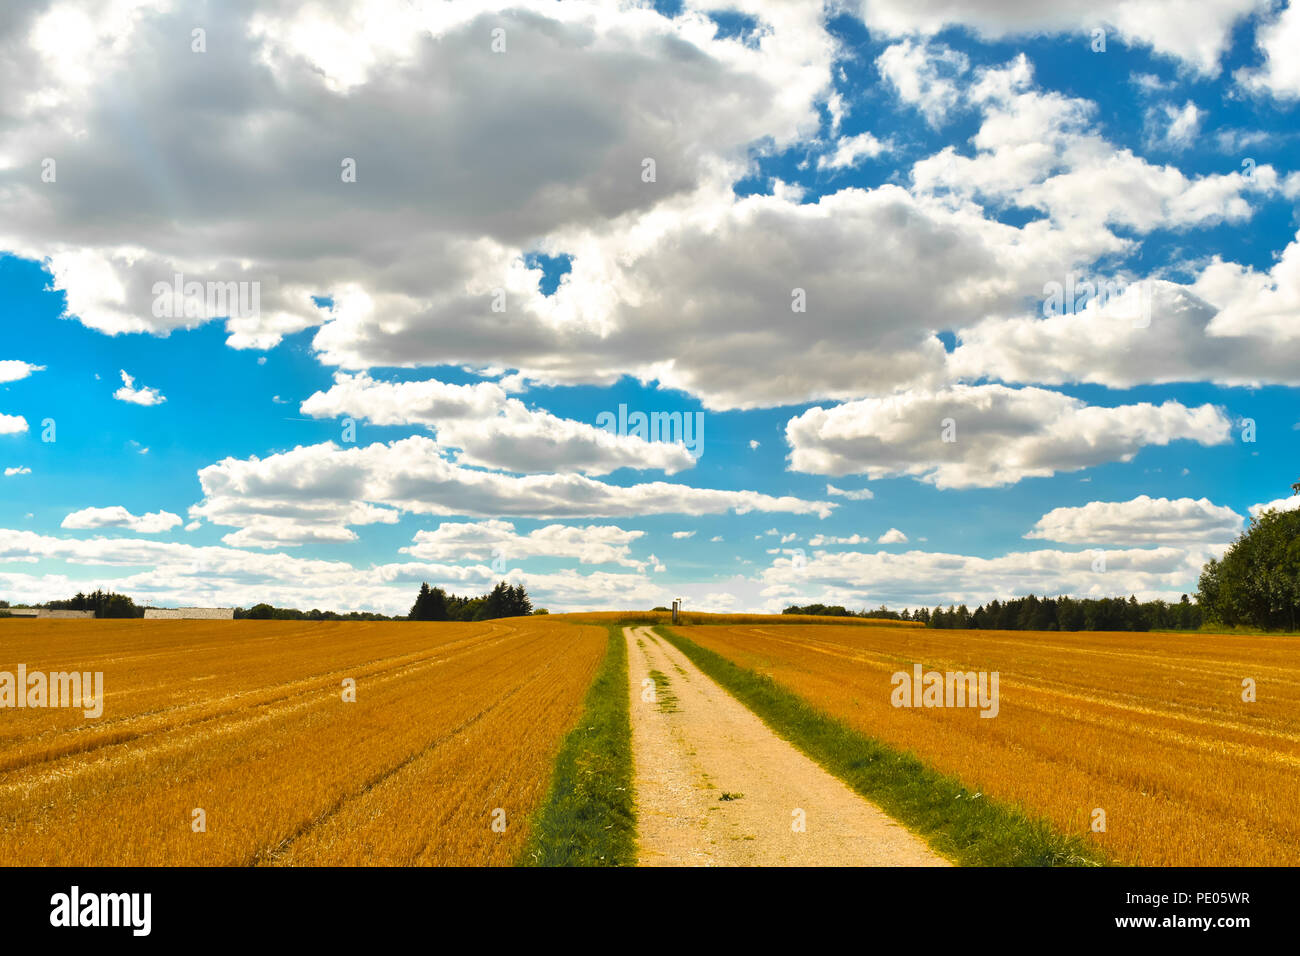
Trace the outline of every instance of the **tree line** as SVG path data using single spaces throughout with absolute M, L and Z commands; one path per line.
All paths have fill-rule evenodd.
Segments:
M 524 616 L 536 613 L 547 613 L 543 608 L 535 612 L 529 596 L 523 586 L 512 586 L 501 580 L 488 594 L 477 597 L 463 597 L 448 593 L 441 587 L 430 588 L 426 582 L 422 584 L 416 599 L 408 615 L 408 621 L 477 621 L 508 617 Z
M 1203 609 L 1184 594 L 1176 604 L 1163 601 L 1138 602 L 1134 595 L 1127 598 L 1075 599 L 1070 597 L 1042 598 L 1032 595 L 1003 602 L 995 600 L 972 611 L 964 604 L 944 610 L 937 607 L 928 614 L 927 625 L 932 628 L 1054 631 L 1103 631 L 1196 630 L 1204 623 Z
M 72 599 L 54 600 L 41 604 L 15 605 L 21 607 L 43 608 L 53 610 L 93 611 L 96 618 L 140 618 L 144 616 L 145 608 L 136 604 L 130 596 L 97 590 L 89 594 L 78 592 Z M 8 609 L 11 605 L 6 601 L 0 601 L 0 609 Z
M 814 603 L 802 606 L 792 605 L 783 609 L 781 614 L 864 618 L 898 620 L 913 620 L 910 611 L 898 612 L 890 610 L 883 605 L 875 610 L 869 610 L 851 611 L 841 605 L 829 605 Z
M 460 596 L 448 593 L 442 588 L 422 583 L 415 603 L 406 617 L 359 611 L 341 612 L 277 607 L 267 603 L 259 603 L 248 608 L 235 607 L 233 615 L 236 620 L 383 621 L 478 621 L 498 618 L 548 613 L 546 609 L 535 609 L 524 586 L 513 586 L 501 581 L 489 593 L 478 596 Z M 125 595 L 97 590 L 89 594 L 78 592 L 73 598 L 21 606 L 57 610 L 93 611 L 96 618 L 143 618 L 146 608 Z M 9 603 L 0 599 L 0 616 L 8 616 Z

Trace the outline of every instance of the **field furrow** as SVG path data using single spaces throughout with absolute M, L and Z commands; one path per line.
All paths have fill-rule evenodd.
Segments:
M 776 680 L 823 711 L 964 781 L 971 788 L 1045 816 L 1063 832 L 1084 836 L 1115 860 L 1150 865 L 1294 865 L 1300 862 L 1300 647 L 1296 638 L 1180 634 L 1003 632 L 853 627 L 681 627 L 693 641 Z M 920 663 L 925 671 L 997 671 L 1001 677 L 997 717 L 981 718 L 976 708 L 894 707 L 892 675 Z M 1243 700 L 1243 679 L 1255 681 L 1257 700 Z M 1093 830 L 1098 810 L 1105 813 L 1105 831 Z
M 0 775 L 0 864 L 38 864 L 461 863 L 509 863 L 526 839 L 527 822 L 545 789 L 558 743 L 574 721 L 605 644 L 604 629 L 523 619 L 485 624 L 213 622 L 93 622 L 98 641 L 86 643 L 77 622 L 35 622 L 5 629 L 1 670 L 26 662 L 29 670 L 104 670 L 107 702 L 102 720 L 86 719 L 80 710 L 32 709 L 2 711 L 4 746 Z M 344 701 L 343 678 L 356 680 L 355 702 Z M 497 807 L 504 813 L 504 831 L 491 829 Z M 203 810 L 206 830 L 194 832 L 195 810 Z

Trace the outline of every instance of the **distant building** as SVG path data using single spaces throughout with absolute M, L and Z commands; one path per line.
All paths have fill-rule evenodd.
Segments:
M 177 620 L 181 619 L 208 620 L 234 620 L 234 608 L 211 608 L 183 607 L 174 609 L 160 608 L 146 608 L 144 615 L 145 619 L 164 619 Z
M 22 617 L 38 617 L 40 614 L 40 609 L 23 607 L 11 607 L 6 609 L 11 616 Z

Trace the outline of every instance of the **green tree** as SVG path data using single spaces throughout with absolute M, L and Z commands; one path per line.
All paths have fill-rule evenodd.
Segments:
M 1226 626 L 1241 624 L 1267 629 L 1296 629 L 1300 618 L 1300 511 L 1270 510 L 1254 516 L 1247 530 L 1218 561 L 1211 559 L 1202 572 L 1199 584 L 1198 601 L 1206 616 Z

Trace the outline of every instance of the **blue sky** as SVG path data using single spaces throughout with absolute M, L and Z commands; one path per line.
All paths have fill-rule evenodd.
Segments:
M 257 603 L 404 612 L 423 579 L 465 594 L 508 576 L 554 610 L 686 604 L 710 610 L 771 610 L 806 601 L 917 607 L 1044 592 L 1177 599 L 1261 506 L 1294 507 L 1300 421 L 1300 169 L 1296 119 L 1300 80 L 1286 55 L 1300 19 L 1287 5 L 1240 2 L 1187 12 L 1185 30 L 1167 30 L 1158 6 L 1129 1 L 1025 14 L 1012 4 L 645 4 L 393 4 L 385 18 L 300 4 L 87 3 L 39 3 L 0 22 L 0 328 L 0 599 L 43 601 L 99 585 L 156 605 Z M 670 435 L 610 434 L 597 423 L 619 407 L 702 419 L 698 456 Z M 1109 282 L 1111 293 L 1051 317 L 1042 308 L 1052 283 Z M 229 283 L 257 292 L 256 308 L 230 309 L 211 290 Z M 158 293 L 179 275 L 196 284 L 189 311 Z

